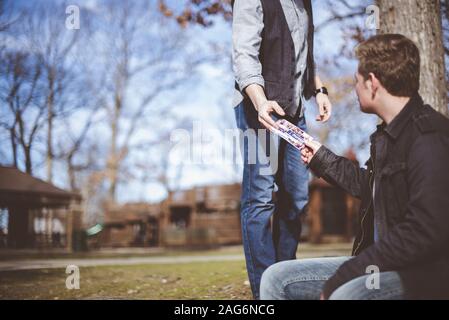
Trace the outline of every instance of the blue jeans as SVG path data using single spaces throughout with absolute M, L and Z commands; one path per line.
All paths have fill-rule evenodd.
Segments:
M 337 270 L 341 265 L 352 257 L 337 257 L 335 258 L 320 258 L 299 260 L 282 262 L 274 265 L 267 269 L 263 275 L 261 283 L 260 299 L 269 300 L 319 300 L 324 284 Z M 375 289 L 369 289 L 366 285 L 369 275 L 358 277 L 346 283 L 335 290 L 328 299 L 333 300 L 399 300 L 404 298 L 404 292 L 400 277 L 397 272 L 392 271 L 379 273 L 379 287 Z
M 300 217 L 303 212 L 308 200 L 308 170 L 301 160 L 299 151 L 282 139 L 274 135 L 270 135 L 268 130 L 264 129 L 258 120 L 258 115 L 252 104 L 246 100 L 235 108 L 237 125 L 244 135 L 241 140 L 243 144 L 242 149 L 244 164 L 241 201 L 241 215 L 242 235 L 247 269 L 252 292 L 255 299 L 259 299 L 260 281 L 263 272 L 270 266 L 279 261 L 295 259 L 301 231 Z M 287 119 L 305 130 L 306 126 L 304 117 L 295 116 Z M 273 199 L 274 192 L 277 200 Z

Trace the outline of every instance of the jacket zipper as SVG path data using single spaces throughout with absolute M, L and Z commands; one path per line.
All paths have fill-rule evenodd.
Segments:
M 360 241 L 359 242 L 355 250 L 354 251 L 354 255 L 356 255 L 358 250 L 360 247 L 364 239 L 364 221 L 371 207 L 373 200 L 373 199 L 372 192 L 373 194 L 372 179 L 374 178 L 375 168 L 374 162 L 371 158 L 372 167 L 372 171 L 371 176 L 369 182 L 370 192 L 370 201 L 368 206 L 361 220 L 361 224 L 360 222 L 362 232 Z

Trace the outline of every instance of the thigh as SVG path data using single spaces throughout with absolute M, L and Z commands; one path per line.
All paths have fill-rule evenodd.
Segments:
M 244 99 L 239 105 L 234 108 L 237 127 L 242 130 L 251 129 L 264 129 L 264 128 L 258 119 L 258 114 L 256 110 L 252 104 L 250 100 Z
M 324 283 L 334 274 L 341 264 L 351 258 L 349 257 L 334 257 L 332 258 L 325 258 L 303 259 L 280 262 L 268 268 L 265 272 L 262 278 L 263 290 L 268 293 L 272 292 L 274 296 L 278 296 L 284 299 L 295 300 L 315 300 L 319 299 Z
M 308 201 L 309 172 L 306 166 L 301 159 L 300 151 L 290 144 L 284 141 L 280 142 L 285 145 L 281 147 L 283 159 L 281 174 L 281 178 L 279 182 L 281 192 L 280 194 L 280 198 L 285 206 L 289 209 L 287 212 L 289 219 L 296 219 L 298 214 L 302 213 Z M 306 129 L 306 125 L 304 117 L 294 123 L 304 130 Z
M 266 205 L 272 205 L 272 194 L 274 187 L 274 176 L 277 169 L 278 147 L 278 139 L 262 126 L 258 120 L 257 112 L 249 101 L 244 101 L 235 108 L 235 115 L 238 129 L 240 129 L 240 142 L 243 159 L 244 174 L 242 183 L 244 199 L 244 206 L 246 202 Z
M 401 278 L 397 272 L 391 271 L 393 272 L 383 272 L 378 274 L 378 281 L 375 277 L 375 274 L 358 277 L 341 286 L 330 296 L 329 300 L 399 300 L 403 299 L 404 293 Z

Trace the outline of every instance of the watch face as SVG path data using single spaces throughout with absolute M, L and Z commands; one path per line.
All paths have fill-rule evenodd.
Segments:
M 282 119 L 275 122 L 279 125 L 279 129 L 273 129 L 273 132 L 280 136 L 300 151 L 304 146 L 304 140 L 312 140 L 314 139 L 303 130 L 284 119 Z

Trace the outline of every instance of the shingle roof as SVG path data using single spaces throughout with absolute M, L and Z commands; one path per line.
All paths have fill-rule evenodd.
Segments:
M 46 202 L 50 202 L 55 199 L 59 202 L 62 200 L 79 200 L 82 198 L 78 193 L 68 192 L 40 179 L 36 178 L 17 169 L 18 168 L 0 166 L 0 204 L 6 202 L 9 197 L 19 196 L 25 200 L 29 197 L 37 198 L 35 197 L 46 197 Z

